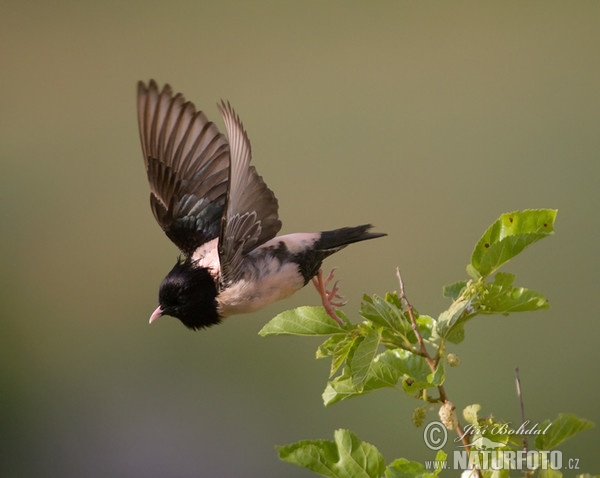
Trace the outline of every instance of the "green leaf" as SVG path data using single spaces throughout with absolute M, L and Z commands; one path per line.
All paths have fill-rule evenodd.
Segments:
M 471 264 L 467 264 L 466 271 L 469 276 L 470 277 L 474 280 L 478 280 L 482 277 L 478 270 Z
M 440 361 L 435 371 L 427 375 L 427 381 L 432 385 L 437 387 L 443 384 L 445 379 L 445 372 L 442 360 Z
M 468 283 L 467 281 L 459 281 L 452 284 L 447 285 L 443 287 L 443 296 L 454 300 L 458 299 L 461 293 Z
M 402 301 L 396 292 L 391 293 L 387 292 L 385 295 L 385 301 L 393 305 L 398 309 L 403 310 Z
M 471 267 L 484 277 L 489 275 L 510 259 L 518 254 L 527 246 L 553 233 L 557 210 L 541 209 L 533 210 L 517 211 L 503 214 L 485 232 L 475 247 L 471 260 Z
M 400 458 L 393 461 L 387 468 L 385 472 L 385 478 L 431 478 L 437 475 L 427 471 L 422 463 L 411 461 L 404 458 Z
M 446 336 L 446 340 L 452 343 L 457 344 L 461 343 L 465 337 L 464 326 L 464 322 L 460 322 L 455 324 Z
M 365 294 L 361 305 L 360 314 L 361 316 L 377 325 L 399 331 L 404 334 L 410 330 L 410 324 L 404 321 L 401 308 L 399 304 L 399 299 L 393 297 L 393 294 L 388 294 L 385 299 L 373 294 L 371 298 Z
M 361 390 L 365 383 L 372 367 L 378 350 L 381 338 L 379 331 L 375 329 L 371 329 L 358 345 L 355 350 L 349 365 L 352 372 L 353 385 L 359 390 Z
M 325 477 L 336 478 L 380 478 L 385 471 L 385 463 L 384 459 L 375 446 L 361 440 L 354 434 L 348 430 L 339 429 L 334 432 L 334 441 L 322 440 L 307 440 L 288 445 L 278 447 L 280 459 L 306 468 Z
M 340 333 L 345 333 L 346 329 L 341 326 L 328 315 L 323 307 L 319 306 L 303 306 L 295 309 L 282 312 L 272 319 L 259 331 L 259 335 L 263 336 L 282 335 L 326 335 Z
M 478 426 L 479 422 L 478 414 L 481 409 L 481 405 L 477 404 L 471 404 L 464 408 L 463 412 L 463 416 L 467 422 L 474 426 Z
M 547 468 L 539 470 L 539 472 L 537 476 L 537 478 L 563 478 L 563 474 L 559 471 L 548 467 Z
M 503 469 L 495 470 L 496 469 L 490 470 L 486 470 L 482 472 L 482 477 L 485 478 L 510 478 L 510 470 L 506 468 L 501 468 Z
M 436 454 L 435 460 L 439 462 L 445 461 L 447 459 L 447 455 L 443 450 L 439 450 Z M 440 472 L 436 472 L 437 475 Z
M 348 369 L 344 369 L 344 372 L 339 376 L 329 381 L 326 386 L 322 394 L 323 402 L 325 406 L 328 406 L 348 398 L 369 392 L 372 390 L 364 386 L 360 391 L 355 387 L 350 373 Z M 392 384 L 387 386 L 393 387 L 397 381 Z
M 537 450 L 549 450 L 553 449 L 576 434 L 594 427 L 594 423 L 588 420 L 580 418 L 572 414 L 560 413 L 557 418 L 551 421 L 547 420 L 540 424 L 539 429 L 543 431 L 546 430 L 545 433 L 538 435 L 535 442 Z
M 401 349 L 396 349 L 387 351 L 379 356 L 378 362 L 385 365 L 388 368 L 393 368 L 405 377 L 409 378 L 412 382 L 420 388 L 430 388 L 433 386 L 429 380 L 429 376 L 431 371 L 424 357 L 412 353 Z
M 514 274 L 499 272 L 494 277 L 494 283 L 486 282 L 482 279 L 466 283 L 460 294 L 446 311 L 442 312 L 438 318 L 436 332 L 440 336 L 453 343 L 460 343 L 464 338 L 464 324 L 478 314 L 508 314 L 512 312 L 532 311 L 550 307 L 547 300 L 540 292 L 520 287 L 514 287 Z M 453 295 L 451 291 L 459 288 L 451 285 L 448 290 L 449 294 Z
M 463 323 L 469 318 L 473 316 L 476 312 L 473 308 L 470 299 L 464 298 L 460 300 L 454 301 L 448 309 L 440 314 L 437 321 L 437 334 L 440 336 L 453 343 L 460 343 L 464 338 L 464 332 Z
M 411 393 L 419 389 L 430 388 L 434 386 L 428 380 L 431 371 L 424 358 L 402 349 L 390 349 L 376 356 L 372 363 L 365 382 L 361 388 L 356 388 L 350 369 L 346 368 L 342 374 L 334 379 L 329 381 L 322 396 L 325 405 L 330 405 L 345 399 L 364 394 L 379 388 L 396 387 L 401 377 L 409 381 L 411 386 L 409 390 L 404 390 Z
M 423 464 L 418 462 L 410 461 L 404 458 L 400 458 L 393 461 L 387 468 L 385 472 L 385 478 L 433 478 L 439 475 L 443 468 L 441 466 L 436 469 L 427 470 Z M 439 450 L 434 460 L 440 465 L 447 460 L 447 455 L 441 450 Z
M 499 272 L 495 275 L 493 283 L 484 283 L 478 284 L 476 301 L 479 306 L 478 313 L 492 314 L 496 313 L 507 314 L 512 312 L 533 311 L 550 307 L 547 300 L 540 292 L 520 287 L 513 287 L 514 278 L 513 274 Z
M 435 319 L 427 315 L 419 315 L 416 319 L 417 327 L 423 339 L 428 340 L 431 336 L 436 323 Z
M 342 334 L 335 334 L 326 339 L 318 348 L 316 352 L 316 359 L 323 358 L 333 356 L 336 348 L 341 342 L 345 340 L 347 336 Z
M 322 358 L 331 356 L 332 362 L 331 361 L 330 377 L 332 377 L 343 364 L 353 351 L 360 336 L 355 334 L 349 334 L 345 335 L 337 334 L 330 337 L 318 348 L 316 356 L 318 358 Z

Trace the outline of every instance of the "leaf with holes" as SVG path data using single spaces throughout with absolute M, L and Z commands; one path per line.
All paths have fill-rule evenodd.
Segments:
M 471 262 L 467 269 L 470 275 L 485 277 L 492 273 L 513 257 L 520 253 L 527 246 L 543 238 L 553 234 L 557 210 L 546 209 L 517 211 L 503 214 L 487 229 L 477 244 L 472 254 Z

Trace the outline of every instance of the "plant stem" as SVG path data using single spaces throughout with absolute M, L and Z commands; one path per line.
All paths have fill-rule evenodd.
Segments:
M 521 419 L 523 424 L 524 424 L 526 420 L 525 415 L 524 402 L 522 392 L 520 378 L 519 369 L 517 366 L 515 369 L 515 374 L 516 388 L 518 397 L 520 404 Z M 526 453 L 528 450 L 528 443 L 527 436 L 525 433 L 523 436 L 523 447 Z M 526 478 L 527 477 L 533 476 L 533 471 L 529 471 L 525 473 Z
M 396 273 L 399 283 L 399 296 L 405 307 L 410 319 L 412 328 L 416 336 L 419 346 L 418 354 L 424 357 L 432 373 L 435 372 L 440 359 L 442 347 L 441 346 L 436 358 L 432 358 L 427 350 L 423 339 L 418 329 L 413 308 L 406 295 L 404 285 L 399 268 L 397 266 Z M 468 454 L 471 449 L 469 440 L 466 436 L 463 428 L 457 418 L 454 426 Z M 454 410 L 455 408 L 453 404 L 448 398 L 447 394 L 443 385 L 437 387 L 439 395 L 439 401 L 450 406 Z M 482 476 L 480 470 L 476 470 L 478 477 Z
M 429 364 L 431 358 L 429 355 L 421 335 L 418 330 L 418 328 L 414 314 L 412 305 L 409 302 L 405 293 L 403 281 L 398 266 L 395 271 L 399 281 L 399 296 L 406 308 L 410 318 L 413 331 L 417 338 L 420 350 L 419 349 L 419 354 L 426 358 Z

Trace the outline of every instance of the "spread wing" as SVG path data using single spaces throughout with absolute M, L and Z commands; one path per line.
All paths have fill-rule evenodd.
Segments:
M 252 250 L 274 237 L 281 228 L 281 223 L 278 218 L 278 203 L 274 194 L 267 186 L 254 167 L 250 165 L 251 157 L 251 146 L 241 121 L 229 103 L 222 102 L 218 105 L 226 126 L 231 156 L 231 164 L 227 204 L 219 242 L 219 254 L 221 266 L 221 282 L 226 285 L 239 278 L 243 256 Z
M 168 236 L 187 257 L 191 256 L 197 247 L 219 236 L 227 198 L 229 174 L 229 149 L 227 140 L 208 119 L 180 94 L 173 95 L 171 88 L 168 84 L 160 91 L 155 81 L 151 80 L 147 86 L 142 82 L 138 82 L 138 120 L 143 153 L 151 193 L 150 197 L 151 209 L 158 223 Z

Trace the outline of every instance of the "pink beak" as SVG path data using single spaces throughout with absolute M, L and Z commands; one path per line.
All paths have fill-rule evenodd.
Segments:
M 149 320 L 149 323 L 152 324 L 152 323 L 163 315 L 163 311 L 161 307 L 159 306 L 152 314 Z

